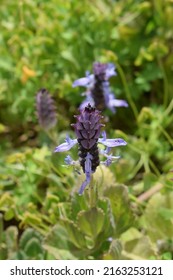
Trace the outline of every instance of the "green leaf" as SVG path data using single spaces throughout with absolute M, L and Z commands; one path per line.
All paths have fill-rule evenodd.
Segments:
M 72 219 L 74 219 L 75 220 L 77 216 L 78 213 L 82 210 L 88 210 L 87 200 L 86 199 L 84 195 L 83 196 L 79 196 L 78 193 L 74 193 L 71 199 L 71 207 Z
M 72 53 L 68 50 L 65 50 L 61 52 L 61 56 L 66 60 L 69 62 L 73 63 L 74 66 L 78 69 L 79 68 L 79 64 L 78 63 L 75 59 Z
M 46 246 L 50 246 L 55 248 L 60 249 L 68 250 L 69 246 L 68 245 L 68 236 L 67 232 L 64 227 L 59 224 L 57 224 L 53 227 L 52 227 L 44 239 L 44 245 Z
M 39 255 L 43 255 L 43 251 L 44 251 L 39 240 L 36 238 L 34 237 L 29 240 L 28 241 L 24 249 L 25 252 L 29 258 L 31 258 L 38 259 Z
M 152 256 L 156 256 L 156 249 L 152 243 L 149 237 L 144 235 L 136 229 L 135 228 L 131 228 L 121 235 L 120 240 L 122 241 L 123 249 L 121 259 L 136 260 L 148 259 L 152 257 Z
M 163 254 L 162 257 L 163 260 L 172 260 L 172 256 L 171 252 L 167 252 Z
M 6 246 L 7 247 L 5 243 L 5 233 L 3 229 L 4 228 L 3 223 L 3 216 L 0 212 L 0 260 L 3 260 L 7 258 L 7 250 Z
M 158 180 L 157 176 L 154 174 L 150 172 L 146 173 L 144 175 L 144 190 L 147 190 L 151 188 Z
M 108 197 L 109 198 L 116 226 L 116 233 L 119 234 L 124 231 L 134 223 L 134 216 L 130 203 L 128 194 L 128 190 L 126 186 L 122 185 L 116 185 L 106 189 L 104 193 L 106 197 Z
M 12 259 L 15 252 L 16 252 L 18 245 L 18 231 L 17 227 L 13 226 L 11 226 L 6 229 L 6 240 L 8 255 L 8 259 Z
M 108 253 L 105 254 L 103 258 L 105 260 L 116 260 L 120 259 L 121 256 L 122 246 L 121 242 L 118 240 L 113 240 L 111 243 Z
M 78 226 L 83 233 L 91 237 L 96 238 L 99 233 L 103 230 L 105 219 L 105 215 L 102 209 L 94 207 L 87 211 L 80 211 L 78 214 L 77 218 L 77 222 Z
M 172 217 L 173 213 L 172 214 L 173 204 L 173 192 L 163 194 L 159 193 L 156 194 L 149 200 L 144 213 L 142 217 L 141 218 L 140 223 L 146 230 L 152 241 L 156 242 L 159 239 L 163 239 L 168 238 L 172 239 L 173 233 L 173 221 Z
M 34 237 L 40 240 L 41 242 L 41 238 L 40 234 L 33 229 L 31 228 L 27 228 L 23 233 L 20 239 L 19 244 L 20 248 L 23 249 L 24 249 L 28 242 L 28 241 Z
M 113 214 L 112 211 L 110 201 L 106 198 L 103 198 L 99 199 L 98 203 L 98 207 L 102 209 L 105 215 L 104 228 L 104 234 L 102 234 L 102 237 L 106 238 L 112 235 L 116 229 L 116 227 Z
M 173 219 L 173 209 L 169 209 L 161 207 L 158 212 L 159 212 L 159 213 L 165 220 L 169 220 Z
M 4 219 L 7 221 L 11 219 L 15 216 L 14 209 L 13 208 L 9 208 L 9 210 L 8 208 L 4 215 Z
M 2 59 L 1 57 L 0 62 L 0 68 L 2 72 L 2 70 L 10 72 L 14 71 L 13 65 L 12 64 L 10 60 L 6 58 L 7 59 Z
M 85 238 L 83 234 L 74 222 L 69 220 L 63 220 L 61 221 L 68 233 L 70 241 L 78 248 L 81 248 L 86 247 L 86 243 Z
M 46 251 L 57 260 L 72 260 L 76 259 L 75 257 L 69 250 L 59 249 L 55 247 L 45 244 L 43 246 Z M 51 258 L 52 260 L 52 257 Z

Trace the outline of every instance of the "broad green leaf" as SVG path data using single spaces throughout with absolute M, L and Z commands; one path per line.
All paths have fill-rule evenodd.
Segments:
M 158 212 L 159 212 L 160 215 L 166 220 L 172 220 L 173 218 L 173 209 L 169 209 L 161 207 Z
M 74 260 L 76 259 L 74 255 L 68 250 L 60 249 L 53 246 L 52 246 L 45 244 L 43 246 L 46 251 L 57 260 Z M 52 259 L 52 258 L 53 257 L 49 258 Z
M 109 198 L 116 226 L 116 234 L 119 234 L 124 231 L 129 227 L 131 227 L 134 222 L 134 218 L 135 218 L 130 204 L 127 187 L 123 185 L 116 185 L 106 189 L 104 193 L 106 197 L 108 197 Z
M 156 242 L 157 240 L 166 238 L 166 239 L 170 238 L 171 239 L 173 235 L 173 215 L 172 211 L 173 207 L 173 192 L 169 192 L 164 194 L 158 193 L 156 193 L 148 202 L 144 213 L 142 217 L 140 222 L 141 224 L 146 230 L 151 239 L 151 240 Z
M 62 225 L 58 224 L 57 224 L 53 227 L 52 227 L 44 239 L 44 244 L 55 248 L 60 249 L 68 250 L 69 246 L 68 245 L 68 235 L 66 230 Z
M 87 200 L 86 199 L 84 195 L 83 196 L 79 196 L 77 192 L 76 192 L 72 195 L 71 202 L 71 209 L 72 217 L 75 221 L 76 220 L 77 214 L 82 210 L 88 210 Z
M 109 238 L 116 230 L 116 226 L 110 202 L 107 198 L 100 198 L 98 201 L 98 207 L 102 209 L 105 215 L 104 228 L 102 236 L 102 238 Z
M 6 239 L 7 248 L 8 254 L 8 259 L 12 259 L 14 254 L 18 247 L 18 228 L 14 226 L 11 226 L 6 229 L 6 235 L 5 233 Z
M 41 235 L 33 229 L 31 228 L 27 228 L 23 233 L 20 239 L 19 244 L 20 248 L 23 249 L 24 249 L 30 239 L 31 240 L 33 238 L 35 238 L 39 240 L 41 240 Z
M 86 243 L 85 238 L 83 234 L 74 222 L 69 220 L 62 220 L 61 222 L 64 226 L 67 232 L 69 237 L 69 241 L 71 241 L 77 248 L 81 248 L 86 247 Z
M 15 213 L 13 208 L 11 208 L 7 209 L 7 210 L 4 214 L 4 219 L 7 221 L 11 219 L 15 216 Z
M 39 254 L 40 255 L 43 255 L 44 250 L 43 249 L 40 241 L 38 241 L 40 240 L 34 237 L 32 237 L 26 244 L 24 250 L 28 257 L 31 258 L 38 259 Z
M 105 215 L 102 209 L 94 207 L 86 211 L 83 211 L 85 210 L 79 212 L 77 218 L 77 222 L 78 226 L 82 232 L 88 236 L 92 237 L 95 239 L 100 232 L 104 230 Z
M 149 259 L 154 256 L 157 256 L 156 251 L 156 249 L 152 243 L 149 237 L 144 235 L 136 229 L 135 228 L 131 228 L 121 235 L 120 239 L 122 243 L 123 247 L 121 258 L 122 259 L 136 260 Z
M 114 185 L 115 181 L 115 179 L 114 175 L 111 170 L 107 167 L 103 165 L 101 166 L 99 166 L 94 174 L 94 180 L 96 183 L 98 187 L 100 193 L 101 192 L 102 194 L 103 190 L 104 190 L 109 187 L 113 185 Z

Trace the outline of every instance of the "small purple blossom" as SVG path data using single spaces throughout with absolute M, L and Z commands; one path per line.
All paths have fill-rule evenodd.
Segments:
M 39 122 L 40 125 L 43 129 L 48 130 L 56 125 L 57 121 L 57 116 L 55 110 L 56 108 L 53 100 L 51 96 L 47 90 L 45 89 L 40 89 L 37 94 L 36 97 L 36 102 L 37 114 Z
M 80 86 L 86 87 L 87 89 L 85 93 L 86 97 L 86 98 L 82 103 L 80 107 L 81 109 L 85 108 L 86 104 L 89 102 L 99 110 L 103 110 L 107 108 L 114 112 L 116 107 L 128 107 L 128 103 L 124 100 L 120 100 L 115 98 L 113 93 L 111 92 L 110 87 L 109 80 L 111 77 L 116 75 L 114 63 L 108 63 L 106 64 L 97 62 L 93 64 L 93 73 L 95 74 L 89 74 L 89 72 L 86 73 L 86 77 L 78 79 L 73 83 L 73 87 Z
M 70 150 L 73 146 L 77 144 L 77 139 L 73 140 L 67 135 L 65 141 L 66 142 L 62 144 L 57 147 L 56 146 L 55 152 L 62 152 Z
M 107 139 L 106 137 L 106 133 L 104 130 L 102 133 L 103 138 L 99 138 L 98 141 L 100 143 L 101 143 L 106 146 L 110 148 L 113 147 L 126 145 L 127 144 L 124 140 L 120 138 L 112 139 Z
M 77 138 L 73 140 L 67 136 L 65 143 L 61 144 L 55 148 L 54 152 L 62 152 L 70 150 L 74 145 L 78 143 L 78 147 L 79 163 L 83 170 L 85 174 L 86 178 L 80 187 L 79 194 L 82 194 L 87 185 L 90 183 L 92 174 L 95 172 L 97 167 L 99 166 L 100 162 L 99 153 L 106 157 L 106 160 L 100 163 L 108 166 L 113 162 L 120 157 L 113 156 L 110 153 L 112 147 L 123 146 L 127 144 L 124 140 L 120 138 L 114 139 L 107 139 L 106 132 L 102 132 L 102 138 L 99 137 L 101 133 L 101 129 L 104 125 L 101 122 L 102 117 L 99 111 L 95 108 L 88 104 L 85 108 L 81 110 L 80 115 L 75 116 L 77 120 L 75 124 L 71 125 L 74 127 Z M 68 155 L 65 159 L 65 163 L 69 165 L 75 165 L 77 161 L 75 161 Z M 98 150 L 98 143 L 102 144 L 107 148 L 104 150 Z

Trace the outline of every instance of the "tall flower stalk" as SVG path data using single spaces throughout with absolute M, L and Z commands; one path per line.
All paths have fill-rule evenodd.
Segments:
M 86 77 L 78 79 L 73 83 L 73 87 L 80 86 L 86 87 L 87 91 L 83 94 L 86 95 L 86 99 L 81 104 L 80 108 L 85 108 L 85 106 L 89 103 L 93 106 L 100 110 L 103 110 L 107 108 L 111 110 L 114 114 L 116 109 L 116 107 L 127 107 L 128 105 L 126 101 L 124 100 L 116 99 L 113 93 L 111 92 L 109 80 L 111 77 L 116 75 L 115 68 L 114 64 L 110 63 L 105 64 L 103 63 L 95 62 L 93 65 L 93 75 L 86 71 Z
M 65 159 L 65 163 L 69 165 L 73 165 L 80 164 L 84 173 L 86 177 L 85 181 L 82 184 L 79 190 L 79 194 L 82 194 L 86 187 L 86 186 L 90 184 L 92 178 L 92 174 L 96 171 L 97 167 L 101 164 L 108 166 L 118 158 L 117 156 L 113 156 L 110 152 L 113 147 L 119 146 L 123 146 L 127 144 L 124 140 L 120 138 L 114 139 L 107 139 L 105 130 L 102 133 L 102 138 L 99 137 L 101 133 L 101 129 L 104 125 L 101 123 L 102 117 L 101 113 L 94 107 L 89 104 L 83 109 L 81 109 L 80 114 L 76 116 L 76 123 L 71 125 L 74 127 L 75 132 L 77 139 L 72 139 L 68 136 L 66 137 L 66 141 L 55 148 L 55 152 L 62 152 L 70 150 L 74 145 L 78 144 L 78 150 L 79 160 L 75 161 L 68 155 Z M 106 148 L 104 150 L 100 150 L 98 146 L 99 143 L 103 144 Z M 107 158 L 105 161 L 100 161 L 100 154 Z

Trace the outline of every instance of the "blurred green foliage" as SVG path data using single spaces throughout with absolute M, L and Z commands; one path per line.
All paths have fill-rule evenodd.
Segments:
M 173 183 L 170 171 L 173 167 L 173 100 L 172 96 L 173 34 L 173 0 L 121 0 L 117 1 L 107 0 L 64 1 L 60 0 L 43 1 L 37 0 L 21 0 L 17 1 L 1 0 L 0 19 L 1 23 L 0 48 L 0 176 L 0 259 L 173 259 Z M 84 76 L 86 70 L 91 70 L 94 61 L 116 63 L 117 76 L 111 79 L 112 88 L 118 98 L 128 100 L 129 109 L 119 108 L 114 116 L 108 112 L 109 121 L 106 125 L 107 134 L 111 137 L 123 137 L 129 144 L 125 147 L 116 149 L 116 153 L 121 155 L 121 159 L 109 168 L 99 167 L 94 175 L 94 188 L 85 191 L 83 197 L 76 194 L 83 178 L 74 170 L 63 166 L 65 154 L 53 154 L 54 147 L 63 142 L 67 132 L 73 138 L 74 134 L 70 127 L 82 99 L 81 88 L 72 89 L 72 82 L 76 79 Z M 47 88 L 53 96 L 57 105 L 58 123 L 56 128 L 48 134 L 40 129 L 35 113 L 35 100 L 36 92 L 43 87 Z M 77 150 L 74 149 L 70 154 L 77 159 Z

